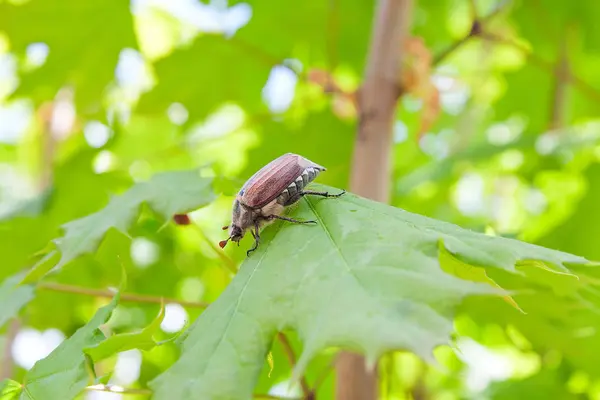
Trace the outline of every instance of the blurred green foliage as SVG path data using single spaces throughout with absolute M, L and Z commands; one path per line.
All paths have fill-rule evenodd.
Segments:
M 95 312 L 108 303 L 106 288 L 119 286 L 123 267 L 128 275 L 127 293 L 199 303 L 215 301 L 229 284 L 251 238 L 222 252 L 218 248 L 237 188 L 261 166 L 284 152 L 296 152 L 329 168 L 318 182 L 346 189 L 358 118 L 339 93 L 328 93 L 314 80 L 314 69 L 325 70 L 340 89 L 348 93 L 360 86 L 375 12 L 372 1 L 306 1 L 292 4 L 263 0 L 247 2 L 146 1 L 0 0 L 0 303 L 0 361 L 10 360 L 14 329 L 59 330 L 66 337 L 64 359 L 80 389 L 90 382 L 82 349 L 102 337 L 144 332 L 159 314 L 160 304 L 121 300 L 106 325 Z M 436 58 L 458 42 L 462 44 L 435 63 L 432 75 L 424 76 L 439 90 L 441 111 L 427 132 L 418 132 L 422 118 L 433 111 L 417 91 L 407 90 L 399 104 L 394 140 L 393 206 L 491 235 L 512 237 L 598 261 L 600 126 L 600 3 L 591 0 L 557 1 L 441 0 L 414 4 L 411 34 L 424 40 L 426 54 Z M 459 353 L 443 345 L 433 352 L 444 369 L 428 366 L 407 351 L 384 355 L 380 365 L 382 398 L 392 399 L 600 398 L 600 368 L 594 355 L 600 351 L 597 284 L 599 276 L 594 267 L 568 266 L 579 279 L 522 262 L 515 273 L 486 267 L 487 279 L 508 290 L 526 315 L 496 297 L 475 297 L 464 300 L 454 318 Z M 142 394 L 124 394 L 123 398 L 144 398 L 145 387 L 180 358 L 173 331 L 155 330 L 152 340 L 162 344 L 139 354 L 139 375 L 127 382 L 115 370 L 124 357 L 113 354 L 94 365 L 98 383 L 121 384 Z M 16 288 L 16 282 L 37 263 L 45 274 L 55 264 L 43 258 L 53 251 L 51 241 L 63 235 L 62 225 L 82 218 L 95 234 L 72 241 L 77 257 L 37 282 Z M 170 180 L 130 203 L 123 218 L 116 213 L 91 224 L 89 218 L 158 176 L 175 171 L 203 171 L 188 180 Z M 271 343 L 274 367 L 270 377 L 266 357 L 254 391 L 265 394 L 281 383 L 284 391 L 292 372 L 280 342 Z M 336 349 L 319 352 L 305 370 L 309 383 L 320 382 L 317 398 L 332 398 L 335 376 L 327 371 Z M 458 276 L 472 280 L 481 279 L 482 258 L 472 257 Z M 25 382 L 37 373 L 16 363 L 9 377 L 0 365 L 0 377 Z M 169 223 L 169 213 L 191 210 L 190 226 Z M 0 398 L 14 398 L 20 389 L 14 382 L 0 383 Z M 287 331 L 294 353 L 301 355 L 307 338 Z M 101 291 L 101 297 L 51 289 L 66 286 Z M 379 233 L 402 244 L 408 239 L 390 228 Z M 475 18 L 481 21 L 485 34 L 468 38 Z M 186 306 L 184 318 L 193 322 L 203 309 Z M 212 192 L 203 193 L 196 181 L 211 181 Z M 84 334 L 89 336 L 72 348 L 74 335 Z M 7 321 L 20 309 L 17 323 Z M 165 319 L 173 312 L 167 303 Z

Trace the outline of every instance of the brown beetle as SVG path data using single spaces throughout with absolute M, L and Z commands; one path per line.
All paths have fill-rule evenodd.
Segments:
M 244 184 L 233 203 L 232 224 L 222 228 L 229 229 L 229 238 L 218 243 L 223 249 L 229 240 L 239 243 L 248 228 L 255 239 L 254 246 L 247 251 L 247 255 L 257 249 L 260 239 L 259 230 L 262 225 L 275 219 L 279 219 L 294 223 L 303 224 L 316 223 L 316 221 L 302 221 L 287 217 L 281 215 L 286 207 L 295 203 L 305 195 L 313 195 L 327 197 L 340 197 L 345 191 L 338 194 L 332 195 L 327 192 L 318 192 L 303 189 L 315 179 L 320 172 L 327 169 L 299 155 L 287 153 L 272 161 L 257 172 Z

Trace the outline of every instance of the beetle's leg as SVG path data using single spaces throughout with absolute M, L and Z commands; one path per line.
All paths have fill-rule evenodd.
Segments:
M 289 206 L 297 202 L 301 198 L 306 195 L 313 195 L 325 197 L 330 198 L 339 197 L 346 193 L 345 189 L 341 193 L 333 195 L 328 193 L 329 192 L 319 192 L 307 190 L 296 193 L 294 196 L 293 196 L 289 198 L 287 202 L 283 205 L 285 206 Z
M 301 192 L 300 193 L 301 196 L 308 195 L 313 195 L 325 197 L 330 198 L 336 198 L 341 196 L 347 192 L 343 189 L 342 192 L 338 194 L 330 194 L 327 192 L 321 192 L 306 190 L 305 190 Z
M 255 231 L 251 230 L 250 231 L 255 240 L 253 247 L 247 251 L 247 256 L 258 248 L 259 242 L 260 240 L 259 227 L 257 222 L 255 225 Z
M 283 220 L 294 223 L 301 224 L 312 224 L 310 223 L 316 224 L 317 222 L 312 220 L 304 221 L 302 221 L 287 217 L 283 216 L 276 215 L 272 214 L 265 218 L 268 220 L 277 219 Z

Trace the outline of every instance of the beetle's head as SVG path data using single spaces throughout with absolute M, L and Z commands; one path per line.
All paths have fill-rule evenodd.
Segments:
M 223 231 L 229 229 L 229 237 L 225 240 L 219 242 L 220 247 L 224 248 L 229 240 L 237 242 L 239 247 L 239 241 L 244 237 L 246 230 L 254 225 L 254 219 L 255 215 L 253 211 L 237 199 L 233 203 L 232 221 L 231 225 L 223 227 Z
M 239 247 L 239 241 L 243 238 L 244 234 L 244 230 L 240 229 L 242 228 L 237 225 L 233 224 L 230 227 L 228 226 L 222 228 L 225 230 L 229 228 L 230 230 L 230 236 L 225 240 L 219 242 L 219 247 L 224 248 L 229 240 L 234 241 L 232 242 L 237 242 Z
M 244 235 L 244 231 L 238 226 L 232 224 L 230 231 L 230 240 L 235 241 L 233 242 L 238 242 L 242 239 Z

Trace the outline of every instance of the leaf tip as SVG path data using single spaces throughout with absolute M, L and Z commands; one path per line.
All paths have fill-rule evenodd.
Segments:
M 371 354 L 367 354 L 365 357 L 365 368 L 368 373 L 372 373 L 374 372 L 377 365 L 378 359 L 377 355 Z

